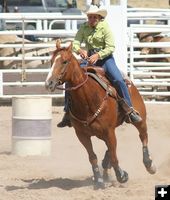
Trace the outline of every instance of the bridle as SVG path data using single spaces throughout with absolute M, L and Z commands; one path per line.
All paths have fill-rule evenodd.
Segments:
M 55 86 L 56 89 L 68 91 L 76 90 L 81 87 L 87 82 L 88 78 L 88 75 L 85 71 L 86 76 L 85 80 L 79 84 L 75 86 L 69 87 L 66 88 L 65 86 L 65 88 L 57 86 Z M 59 80 L 60 82 L 60 79 Z
M 86 77 L 84 81 L 77 85 L 76 86 L 68 87 L 62 88 L 64 87 L 55 86 L 56 89 L 63 90 L 67 91 L 76 90 L 81 87 L 87 82 L 88 78 L 87 69 L 85 72 Z M 71 61 L 71 59 L 73 55 L 71 55 L 68 62 L 68 60 L 63 61 L 63 63 L 62 63 L 64 66 L 58 78 L 58 82 L 62 84 L 62 80 L 65 75 L 67 71 L 68 65 L 70 65 Z M 59 48 L 61 49 L 57 49 L 57 53 L 58 52 L 65 49 L 66 48 Z M 53 61 L 53 58 L 52 59 Z M 52 65 L 52 62 L 51 63 Z

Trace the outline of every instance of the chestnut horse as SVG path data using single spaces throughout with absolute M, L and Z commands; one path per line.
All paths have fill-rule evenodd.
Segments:
M 53 92 L 57 87 L 67 81 L 68 85 L 67 90 L 69 90 L 71 102 L 70 105 L 70 112 L 71 122 L 78 138 L 87 151 L 92 168 L 94 177 L 95 188 L 104 188 L 104 184 L 103 177 L 108 179 L 108 170 L 113 166 L 117 180 L 121 183 L 128 181 L 128 173 L 119 167 L 118 159 L 116 153 L 116 145 L 117 143 L 115 133 L 115 128 L 122 124 L 122 116 L 118 113 L 119 107 L 117 100 L 108 94 L 99 83 L 86 73 L 86 72 L 80 65 L 76 58 L 72 53 L 72 47 L 71 43 L 68 47 L 61 47 L 59 40 L 56 44 L 57 49 L 54 51 L 52 59 L 52 66 L 45 83 L 46 88 Z M 144 103 L 136 87 L 133 85 L 129 88 L 134 108 L 139 111 L 142 118 L 142 122 L 133 124 L 139 130 L 139 136 L 143 146 L 143 162 L 148 172 L 153 174 L 157 171 L 149 154 L 148 145 L 148 138 L 146 120 L 146 111 Z M 107 147 L 107 149 L 102 164 L 104 170 L 102 176 L 99 170 L 97 158 L 96 154 L 94 152 L 91 140 L 91 136 L 95 136 L 104 141 Z
M 159 32 L 155 33 L 138 33 L 137 36 L 140 42 L 170 42 L 170 37 L 164 36 Z M 140 53 L 141 55 L 156 54 L 170 54 L 170 47 L 155 48 L 149 47 L 145 47 L 143 48 L 142 48 Z M 170 62 L 170 57 L 166 57 L 162 58 L 158 57 L 159 58 L 145 58 L 144 60 L 148 62 Z M 163 70 L 153 70 L 156 72 L 163 72 Z M 170 91 L 170 86 L 167 86 L 167 90 Z M 160 78 L 160 76 L 156 76 L 155 78 Z M 165 76 L 165 78 L 169 78 L 169 76 Z M 169 72 L 169 70 L 164 71 L 167 72 Z M 161 78 L 163 78 L 162 75 Z
M 158 32 L 156 33 L 138 33 L 137 36 L 140 42 L 170 42 L 170 37 L 164 36 L 160 34 L 162 33 Z M 153 54 L 169 54 L 170 52 L 170 47 L 159 48 L 145 47 L 143 49 L 142 47 L 140 54 L 144 55 Z M 146 58 L 145 60 L 149 62 L 170 62 L 170 58 L 168 57 L 164 58 Z

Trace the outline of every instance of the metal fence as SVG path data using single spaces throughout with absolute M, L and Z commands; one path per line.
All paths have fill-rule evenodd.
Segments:
M 62 38 L 65 42 L 73 39 L 77 30 L 79 23 L 86 19 L 86 15 L 56 15 L 53 13 L 49 13 L 45 15 L 40 13 L 37 16 L 36 12 L 31 14 L 27 13 L 1 13 L 0 18 L 6 20 L 7 23 L 16 23 L 16 21 L 21 24 L 21 30 L 4 30 L 0 31 L 0 35 L 17 35 L 23 38 L 26 36 L 31 35 L 35 36 L 39 39 L 37 42 L 25 43 L 26 42 L 15 43 L 9 42 L 4 44 L 0 43 L 0 48 L 11 48 L 20 49 L 21 55 L 3 56 L 0 55 L 0 62 L 2 61 L 11 60 L 20 62 L 21 64 L 19 69 L 0 69 L 0 98 L 5 98 L 10 97 L 15 94 L 16 95 L 38 95 L 36 94 L 51 95 L 56 97 L 65 95 L 60 91 L 54 94 L 48 94 L 44 88 L 44 81 L 49 69 L 50 65 L 48 64 L 42 69 L 27 68 L 26 63 L 28 61 L 40 61 L 44 62 L 50 60 L 51 56 L 50 52 L 55 48 L 55 43 L 50 41 L 53 39 Z M 169 89 L 170 83 L 170 64 L 166 63 L 156 62 L 152 63 L 141 61 L 142 58 L 161 57 L 170 57 L 170 54 L 154 55 L 140 55 L 140 48 L 148 46 L 155 48 L 164 47 L 170 47 L 170 43 L 140 43 L 136 37 L 136 33 L 141 32 L 164 32 L 168 33 L 170 29 L 169 23 L 170 19 L 170 14 L 169 10 L 154 10 L 128 9 L 127 15 L 128 19 L 127 37 L 128 59 L 127 65 L 130 78 L 132 79 L 147 102 L 170 102 L 170 93 Z M 45 49 L 47 50 L 47 54 L 39 55 L 34 55 L 26 54 L 27 49 L 30 50 Z M 25 24 L 32 21 L 36 26 L 35 30 L 25 30 Z M 64 23 L 64 29 L 59 28 L 57 29 L 51 29 L 55 23 L 57 24 Z M 149 25 L 152 20 L 158 25 Z M 139 23 L 139 25 L 131 25 L 134 23 Z
M 155 54 L 141 55 L 140 52 L 141 48 L 147 47 L 152 48 L 170 48 L 170 42 L 148 42 L 142 43 L 138 41 L 136 37 L 136 33 L 156 33 L 160 32 L 166 34 L 164 35 L 168 34 L 170 29 L 170 25 L 132 25 L 130 29 L 130 33 L 129 54 L 129 74 L 131 79 L 138 88 L 140 92 L 144 97 L 145 101 L 160 102 L 170 102 L 170 62 L 162 62 L 161 63 L 161 58 L 166 58 L 170 57 L 170 52 L 164 53 Z M 155 62 L 144 61 L 149 58 L 156 58 L 160 61 Z
M 6 20 L 7 27 L 12 24 L 20 23 L 21 30 L 4 30 L 0 31 L 0 36 L 14 36 L 16 35 L 22 38 L 18 44 L 14 41 L 7 41 L 6 43 L 0 44 L 0 49 L 14 49 L 15 54 L 10 54 L 7 56 L 0 55 L 0 62 L 11 61 L 10 67 L 14 67 L 18 69 L 0 69 L 0 98 L 10 98 L 14 95 L 49 95 L 55 97 L 60 97 L 64 96 L 63 91 L 55 91 L 55 93 L 49 93 L 45 90 L 44 86 L 44 82 L 50 67 L 51 52 L 55 49 L 55 41 L 51 42 L 52 39 L 61 38 L 64 42 L 69 41 L 73 39 L 77 30 L 79 20 L 80 21 L 85 20 L 86 16 L 64 15 L 57 15 L 53 13 L 49 13 L 44 16 L 44 13 L 26 13 L 1 13 L 0 18 Z M 34 23 L 36 29 L 32 30 L 25 30 L 25 26 L 29 23 Z M 32 42 L 28 42 L 24 39 L 27 36 L 33 36 L 39 40 Z M 53 31 L 52 27 L 55 23 L 64 25 L 64 29 L 59 28 L 54 30 Z M 39 67 L 36 66 L 38 61 L 45 63 L 42 69 L 42 65 Z M 8 66 L 2 66 L 5 68 L 9 68 L 9 64 Z M 30 66 L 33 62 L 34 66 Z M 28 63 L 31 63 L 28 67 Z

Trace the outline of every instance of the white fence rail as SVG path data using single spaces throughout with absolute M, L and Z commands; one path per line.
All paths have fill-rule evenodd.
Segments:
M 139 24 L 144 24 L 148 23 L 148 24 L 152 23 L 163 24 L 170 24 L 170 10 L 168 9 L 162 9 L 144 8 L 127 8 L 127 17 L 130 23 L 130 21 L 134 21 L 133 22 L 136 20 Z
M 6 61 L 18 62 L 20 65 L 16 64 L 15 67 L 20 69 L 0 69 L 0 98 L 10 98 L 14 95 L 49 95 L 55 97 L 63 97 L 65 92 L 59 90 L 54 93 L 49 93 L 45 90 L 44 83 L 46 77 L 49 70 L 51 56 L 50 51 L 55 48 L 55 41 L 53 42 L 50 40 L 53 38 L 59 38 L 68 40 L 73 39 L 77 30 L 78 21 L 85 20 L 86 16 L 82 15 L 83 16 L 68 15 L 58 16 L 54 13 L 48 13 L 48 15 L 44 15 L 44 13 L 26 13 L 0 13 L 0 18 L 6 20 L 7 23 L 21 23 L 22 30 L 4 30 L 0 31 L 0 36 L 10 36 L 21 35 L 22 38 L 19 43 L 12 41 L 7 41 L 6 43 L 0 44 L 0 48 L 7 49 L 15 49 L 15 53 L 17 50 L 17 55 L 10 55 L 6 56 L 0 55 L 0 60 L 1 64 Z M 29 68 L 27 68 L 27 62 L 33 62 L 39 61 L 43 62 L 48 61 L 44 66 L 44 68 L 34 69 L 38 66 L 32 66 Z M 21 40 L 27 35 L 34 35 L 42 40 L 35 42 L 31 42 L 27 43 L 25 40 Z M 34 30 L 25 30 L 25 24 L 29 22 L 34 22 L 36 26 Z M 53 23 L 64 23 L 64 29 L 59 29 L 51 30 Z M 40 55 L 38 53 L 42 51 L 46 53 Z M 30 55 L 30 51 L 33 51 L 32 55 Z M 4 68 L 9 66 L 3 66 Z
M 170 52 L 166 54 L 158 54 L 140 55 L 140 50 L 145 47 L 152 48 L 169 48 L 170 50 L 170 42 L 150 42 L 142 43 L 136 40 L 136 33 L 146 32 L 147 33 L 152 33 L 157 32 L 166 33 L 168 34 L 170 30 L 170 25 L 131 25 L 130 30 L 130 41 L 129 48 L 130 46 L 129 60 L 130 58 L 129 67 L 129 71 L 130 77 L 138 88 L 146 101 L 158 101 L 156 102 L 163 101 L 170 102 L 170 63 L 168 62 L 153 62 L 145 61 L 145 59 L 154 58 L 165 58 L 170 57 Z
M 11 48 L 20 49 L 21 53 L 20 55 L 4 56 L 0 55 L 0 62 L 11 60 L 21 62 L 20 69 L 6 69 L 0 70 L 0 98 L 7 98 L 12 96 L 17 87 L 18 91 L 17 95 L 23 94 L 27 95 L 26 89 L 28 91 L 28 96 L 30 93 L 34 95 L 33 90 L 36 94 L 38 89 L 40 94 L 56 96 L 56 97 L 64 95 L 63 91 L 60 91 L 56 94 L 49 94 L 44 91 L 44 81 L 50 66 L 49 65 L 45 66 L 45 69 L 27 69 L 26 64 L 27 61 L 49 61 L 51 57 L 51 54 L 46 55 L 33 55 L 27 54 L 23 55 L 21 54 L 27 50 L 34 49 L 54 49 L 55 43 L 50 41 L 53 38 L 62 38 L 66 40 L 72 40 L 76 33 L 79 22 L 86 19 L 85 15 L 80 16 L 70 15 L 57 15 L 53 13 L 48 13 L 48 15 L 32 13 L 31 15 L 27 13 L 0 13 L 0 18 L 12 23 L 17 21 L 22 24 L 22 30 L 8 30 L 0 31 L 0 35 L 20 35 L 24 38 L 25 35 L 34 35 L 41 39 L 41 41 L 28 43 L 12 43 L 0 44 L 0 48 Z M 165 42 L 163 43 L 158 42 L 156 43 L 140 43 L 135 36 L 137 32 L 159 32 L 170 33 L 170 28 L 169 24 L 170 20 L 170 14 L 169 10 L 150 10 L 140 9 L 136 10 L 132 9 L 128 9 L 127 15 L 128 17 L 128 21 L 133 23 L 135 19 L 141 25 L 132 25 L 127 29 L 129 54 L 129 60 L 128 64 L 129 70 L 129 74 L 131 78 L 137 86 L 144 97 L 146 101 L 157 102 L 170 102 L 170 92 L 168 88 L 170 85 L 170 63 L 150 62 L 141 61 L 141 59 L 150 58 L 158 58 L 170 57 L 170 54 L 148 55 L 140 55 L 139 48 L 146 47 L 160 48 L 161 47 L 170 47 L 170 43 Z M 34 22 L 36 26 L 36 30 L 24 30 L 25 23 L 31 22 L 30 21 Z M 168 25 L 144 25 L 150 20 L 155 20 L 159 23 L 164 23 Z M 51 29 L 55 23 L 64 23 L 64 29 L 59 28 L 54 30 Z M 23 75 L 27 77 L 23 81 Z M 33 76 L 35 76 L 33 81 Z
M 50 69 L 25 69 L 24 71 L 21 69 L 11 69 L 6 70 L 0 70 L 0 98 L 10 98 L 14 95 L 26 95 L 24 96 L 34 95 L 38 96 L 39 95 L 57 97 L 63 97 L 64 95 L 64 90 L 56 90 L 55 93 L 51 93 L 45 90 L 45 79 L 49 70 Z M 22 81 L 23 71 L 26 75 L 26 80 Z

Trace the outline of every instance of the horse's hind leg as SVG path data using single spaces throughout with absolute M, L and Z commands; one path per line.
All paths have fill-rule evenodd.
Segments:
M 134 85 L 132 85 L 131 90 L 131 96 L 134 108 L 139 111 L 140 114 L 142 118 L 142 121 L 139 123 L 134 123 L 133 125 L 137 128 L 139 132 L 139 136 L 143 146 L 143 162 L 146 168 L 149 173 L 154 174 L 156 172 L 156 168 L 149 154 L 148 145 L 148 136 L 147 132 L 146 115 L 146 108 L 144 102 L 137 89 Z
M 93 150 L 92 141 L 91 143 L 91 138 L 85 134 L 82 133 L 80 134 L 76 132 L 77 136 L 79 139 L 79 140 L 83 145 L 86 149 L 88 154 L 90 163 L 91 163 L 94 177 L 95 190 L 96 189 L 103 188 L 101 189 L 105 188 L 104 182 L 99 170 L 97 157 Z
M 142 122 L 138 124 L 134 124 L 134 126 L 138 129 L 139 133 L 139 136 L 143 146 L 143 161 L 144 165 L 149 173 L 152 174 L 154 174 L 156 172 L 156 168 L 154 164 L 153 165 L 153 161 L 149 153 L 148 144 L 148 139 L 147 128 L 146 121 L 143 120 Z

